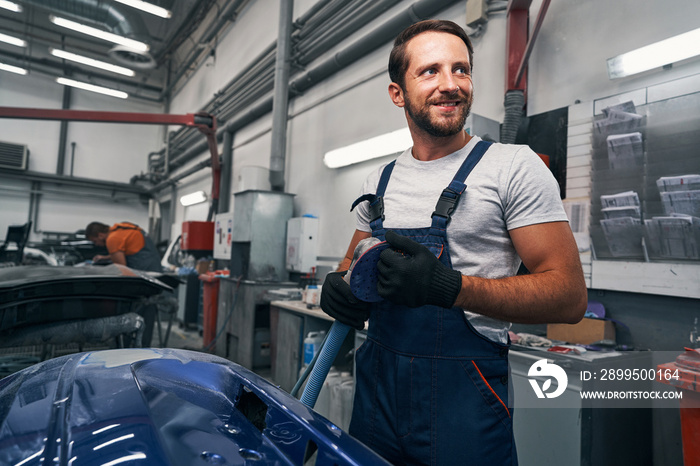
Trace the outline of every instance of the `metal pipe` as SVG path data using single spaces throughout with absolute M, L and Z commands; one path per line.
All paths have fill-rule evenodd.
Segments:
M 32 201 L 31 197 L 35 195 L 50 195 L 53 197 L 63 197 L 84 199 L 88 196 L 92 199 L 102 199 L 117 202 L 130 202 L 139 199 L 136 197 L 130 197 L 132 198 L 122 197 L 119 198 L 112 195 L 101 195 L 93 193 L 79 192 L 74 192 L 63 190 L 55 190 L 31 187 L 29 192 L 26 189 L 9 187 L 5 186 L 0 186 L 0 192 L 27 194 L 28 192 L 30 195 L 30 215 L 33 212 Z M 32 182 L 32 186 L 40 183 Z
M 72 141 L 74 142 L 71 142 L 71 161 L 70 176 L 73 176 L 74 172 L 74 164 L 75 154 L 76 142 Z
M 223 145 L 221 169 L 220 194 L 218 208 L 218 213 L 224 213 L 229 212 L 231 194 L 233 159 L 233 134 L 225 131 L 223 141 Z
M 310 32 L 304 36 L 302 40 L 297 40 L 298 45 L 296 56 L 304 54 L 307 50 L 323 43 L 323 37 L 331 36 L 339 29 L 344 27 L 346 23 L 355 19 L 357 15 L 361 15 L 366 10 L 381 2 L 370 0 L 355 0 L 352 2 L 348 2 L 342 5 L 342 9 L 337 11 L 331 18 L 320 23 L 313 21 L 309 23 Z M 339 42 L 334 43 L 329 43 L 328 49 Z M 362 25 L 367 25 L 368 21 Z M 300 32 L 307 32 L 305 30 Z
M 309 19 L 315 16 L 320 10 L 324 8 L 330 3 L 337 0 L 319 0 L 310 7 L 305 13 L 295 20 L 294 25 L 296 28 L 300 28 L 304 26 Z
M 200 39 L 200 43 L 207 43 L 211 41 L 229 21 L 233 22 L 237 18 L 238 10 L 247 0 L 233 0 L 226 8 L 223 13 L 220 14 L 217 21 L 213 27 L 211 27 L 210 32 Z
M 456 0 L 419 0 L 361 38 L 292 81 L 289 86 L 289 91 L 293 93 L 301 93 L 326 79 L 367 54 L 394 39 L 396 35 L 409 25 L 432 16 L 443 9 L 456 2 Z M 244 112 L 240 112 L 226 122 L 226 126 L 222 125 L 217 133 L 217 140 L 221 141 L 225 132 L 235 133 L 239 129 L 244 127 L 271 111 L 273 106 L 273 96 L 260 100 L 258 98 L 258 103 Z M 176 166 L 180 166 L 207 150 L 208 146 L 206 140 L 200 140 L 171 161 Z M 168 182 L 164 182 L 160 185 L 167 186 Z
M 0 169 L 0 178 L 5 177 L 9 177 L 16 179 L 43 182 L 48 182 L 72 186 L 79 186 L 115 192 L 133 193 L 143 195 L 148 195 L 149 193 L 144 187 L 123 183 L 104 181 L 75 177 L 30 171 L 4 170 Z
M 419 0 L 378 27 L 366 34 L 350 45 L 293 81 L 290 86 L 291 90 L 301 93 L 379 47 L 393 40 L 397 34 L 410 25 L 418 21 L 426 19 L 455 2 L 455 0 Z
M 68 125 L 68 121 L 63 120 L 60 125 L 58 155 L 56 175 L 64 175 L 66 148 Z M 70 109 L 71 96 L 72 92 L 70 86 L 63 86 L 63 92 L 62 109 L 66 110 Z
M 288 0 L 280 0 L 280 12 L 277 47 L 277 55 L 275 71 L 272 125 L 272 136 L 269 179 L 272 191 L 284 191 L 285 166 L 287 134 L 288 96 L 291 44 L 291 37 L 293 17 L 293 2 Z
M 194 165 L 188 169 L 169 179 L 163 181 L 146 192 L 150 195 L 153 195 L 163 189 L 169 186 L 174 186 L 178 181 L 199 171 L 210 166 L 211 164 L 211 158 L 208 158 Z M 208 145 L 205 140 L 205 150 L 208 150 Z
M 344 22 L 341 26 L 328 31 L 300 50 L 297 59 L 301 64 L 307 64 L 311 62 L 331 47 L 337 44 L 360 28 L 362 26 L 383 13 L 400 0 L 383 0 L 385 1 L 373 2 L 368 8 L 362 8 L 360 13 L 356 15 L 352 15 L 350 20 Z
M 329 3 L 325 9 L 319 11 L 314 17 L 307 19 L 303 28 L 295 33 L 294 38 L 296 40 L 300 40 L 304 39 L 314 32 L 317 26 L 316 25 L 328 24 L 330 18 L 337 15 L 338 12 L 345 8 L 348 4 L 348 2 L 344 0 L 337 0 Z

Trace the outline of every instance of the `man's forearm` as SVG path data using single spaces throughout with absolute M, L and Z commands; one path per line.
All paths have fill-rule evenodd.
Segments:
M 587 304 L 587 294 L 585 284 L 578 274 L 567 274 L 554 271 L 495 279 L 488 279 L 462 275 L 462 287 L 455 303 L 456 306 L 507 322 L 534 324 L 543 323 L 576 323 L 583 317 Z

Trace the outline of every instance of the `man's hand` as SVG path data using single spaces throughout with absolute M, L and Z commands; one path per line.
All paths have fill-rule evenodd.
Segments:
M 322 289 L 320 305 L 323 311 L 340 322 L 359 330 L 363 329 L 365 321 L 369 318 L 369 303 L 361 301 L 353 295 L 349 285 L 345 282 L 343 278 L 346 272 L 331 272 L 326 277 Z
M 461 273 L 444 266 L 434 254 L 424 246 L 408 238 L 388 230 L 385 237 L 391 247 L 381 252 L 377 267 L 379 274 L 377 287 L 379 295 L 395 303 L 415 307 L 430 304 L 448 308 L 452 307 L 460 291 L 462 282 Z
M 109 255 L 95 255 L 92 260 L 95 262 L 109 260 L 111 259 Z

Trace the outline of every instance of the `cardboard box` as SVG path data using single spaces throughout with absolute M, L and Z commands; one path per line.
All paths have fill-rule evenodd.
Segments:
M 602 340 L 610 340 L 615 341 L 615 327 L 613 322 L 604 320 L 596 319 L 583 318 L 582 321 L 576 324 L 548 324 L 547 329 L 547 338 L 553 340 L 559 340 L 571 343 L 586 344 L 590 344 Z

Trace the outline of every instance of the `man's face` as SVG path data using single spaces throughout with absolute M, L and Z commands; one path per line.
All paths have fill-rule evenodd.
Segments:
M 95 236 L 87 238 L 88 240 L 92 242 L 97 246 L 104 247 L 106 242 L 107 234 L 105 233 L 99 233 Z
M 409 64 L 405 77 L 403 92 L 403 105 L 410 119 L 417 128 L 435 137 L 446 137 L 454 135 L 462 131 L 467 117 L 470 111 L 473 97 L 473 90 L 470 71 L 469 54 L 466 44 L 458 37 L 451 34 L 439 32 L 425 32 L 408 41 L 406 49 Z

